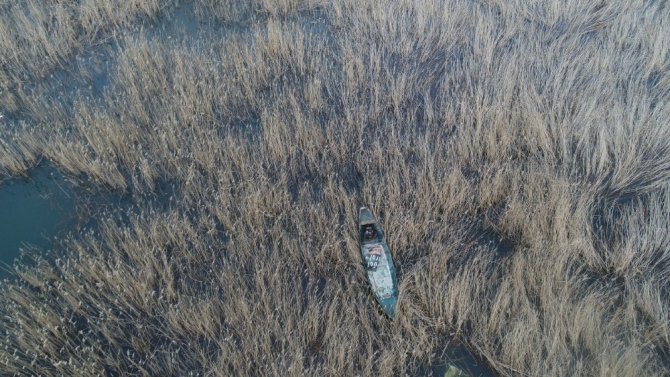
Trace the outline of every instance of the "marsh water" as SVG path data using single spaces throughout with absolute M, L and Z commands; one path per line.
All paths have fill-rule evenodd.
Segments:
M 25 178 L 4 178 L 0 175 L 0 278 L 11 276 L 12 267 L 23 250 L 30 250 L 34 252 L 43 252 L 54 247 L 56 239 L 78 230 L 83 217 L 78 214 L 80 203 L 84 198 L 79 197 L 79 190 L 54 168 L 46 164 L 42 164 L 29 172 L 29 176 Z M 216 36 L 225 31 L 225 26 L 199 23 L 196 18 L 191 7 L 182 5 L 158 25 L 149 26 L 142 30 L 150 42 L 155 39 L 192 40 L 205 44 L 208 36 Z M 50 76 L 52 80 L 62 82 L 66 93 L 76 93 L 89 95 L 93 98 L 99 98 L 108 85 L 110 72 L 116 61 L 111 52 L 116 47 L 103 44 L 101 48 L 92 52 L 80 61 L 71 60 L 70 65 L 85 64 L 95 73 L 91 78 L 92 86 L 88 89 L 76 79 L 76 70 L 64 69 Z M 443 348 L 443 352 L 435 357 L 435 362 L 421 367 L 417 373 L 424 376 L 444 376 L 450 365 L 454 365 L 473 377 L 494 375 L 486 366 L 461 345 L 446 343 Z M 322 22 L 311 22 L 312 32 L 326 34 Z M 118 198 L 111 198 L 99 198 L 98 204 L 114 202 L 113 207 L 118 207 Z M 163 198 L 158 198 L 158 206 L 171 204 Z
M 457 367 L 469 377 L 492 377 L 496 375 L 483 363 L 479 360 L 464 346 L 453 341 L 446 341 L 442 346 L 442 352 L 434 358 L 439 361 L 435 364 L 422 366 L 418 371 L 419 375 L 425 376 L 444 377 L 451 366 Z
M 0 279 L 11 276 L 12 266 L 23 250 L 31 249 L 31 252 L 43 252 L 54 246 L 54 241 L 81 226 L 82 217 L 78 213 L 79 202 L 83 200 L 75 186 L 54 168 L 45 163 L 29 171 L 29 177 L 0 179 Z M 472 377 L 485 377 L 494 376 L 482 362 L 478 361 L 465 347 L 448 341 L 442 346 L 443 352 L 436 356 L 437 364 L 425 365 L 419 369 L 418 374 L 424 376 L 444 376 L 450 365 L 456 366 Z M 109 198 L 98 198 L 100 203 L 109 202 Z
M 22 178 L 6 178 L 0 181 L 0 277 L 7 277 L 10 273 L 12 264 L 20 255 L 21 251 L 30 248 L 41 250 L 46 250 L 50 248 L 55 238 L 62 235 L 74 226 L 77 220 L 76 209 L 76 195 L 71 184 L 55 169 L 43 163 L 31 171 L 28 177 Z

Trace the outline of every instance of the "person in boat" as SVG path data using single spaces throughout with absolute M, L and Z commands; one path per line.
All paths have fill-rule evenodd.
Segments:
M 376 237 L 376 232 L 373 225 L 367 225 L 365 228 L 364 232 L 364 236 L 365 240 L 370 240 Z

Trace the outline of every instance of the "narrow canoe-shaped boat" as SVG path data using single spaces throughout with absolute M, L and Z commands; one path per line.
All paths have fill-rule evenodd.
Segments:
M 381 227 L 370 211 L 365 207 L 361 207 L 359 211 L 359 233 L 362 257 L 372 291 L 375 297 L 380 304 L 384 312 L 392 319 L 395 317 L 396 306 L 398 297 L 398 293 L 396 273 L 390 250 L 387 244 Z

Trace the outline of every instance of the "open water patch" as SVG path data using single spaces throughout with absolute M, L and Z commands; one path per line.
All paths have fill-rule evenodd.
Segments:
M 459 377 L 463 376 L 474 377 L 495 377 L 496 375 L 486 364 L 479 360 L 464 346 L 456 342 L 447 342 L 442 348 L 441 352 L 431 364 L 422 366 L 418 371 L 418 375 L 424 376 L 445 377 Z
M 46 164 L 41 164 L 30 172 L 30 177 L 20 178 L 0 177 L 0 277 L 6 277 L 12 269 L 12 265 L 20 255 L 21 251 L 29 248 L 48 249 L 56 238 L 75 227 L 78 221 L 77 208 L 77 195 L 73 185 L 54 168 Z

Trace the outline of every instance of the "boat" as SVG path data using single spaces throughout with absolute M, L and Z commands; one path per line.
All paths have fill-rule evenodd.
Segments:
M 359 211 L 359 233 L 361 252 L 363 262 L 373 295 L 379 303 L 383 311 L 389 318 L 394 319 L 396 312 L 396 306 L 398 298 L 398 287 L 395 268 L 390 250 L 385 240 L 384 234 L 380 225 L 367 207 L 361 207 Z

